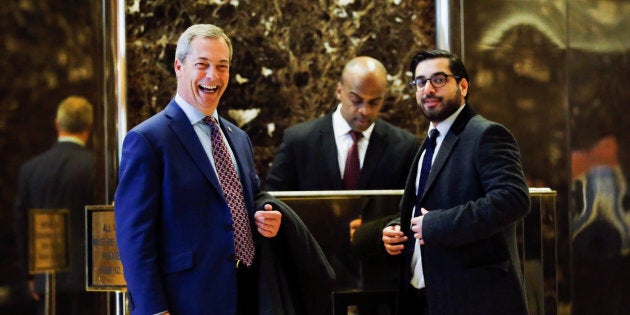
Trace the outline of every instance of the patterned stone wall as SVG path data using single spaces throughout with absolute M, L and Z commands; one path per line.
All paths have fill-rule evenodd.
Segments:
M 220 114 L 234 121 L 248 132 L 254 144 L 259 175 L 264 178 L 275 149 L 280 143 L 283 129 L 296 123 L 320 116 L 334 109 L 337 103 L 334 91 L 343 66 L 347 60 L 358 55 L 369 55 L 382 61 L 389 72 L 390 91 L 381 115 L 387 120 L 418 134 L 423 133 L 427 123 L 417 111 L 413 94 L 405 84 L 411 79 L 407 69 L 412 55 L 419 50 L 434 47 L 435 18 L 433 1 L 401 0 L 375 1 L 356 0 L 322 1 L 305 0 L 301 1 L 181 1 L 156 0 L 152 1 L 128 1 L 127 13 L 128 103 L 129 124 L 130 128 L 163 108 L 175 94 L 176 81 L 173 71 L 174 53 L 178 37 L 189 25 L 197 23 L 211 23 L 223 28 L 233 40 L 234 54 L 229 87 L 219 107 Z
M 369 55 L 382 60 L 390 74 L 391 91 L 381 117 L 421 135 L 427 123 L 418 113 L 406 84 L 410 77 L 405 73 L 411 56 L 416 50 L 434 47 L 435 22 L 433 1 L 427 0 L 327 0 L 272 1 L 262 0 L 126 0 L 127 67 L 129 128 L 162 109 L 175 93 L 176 81 L 172 68 L 177 37 L 192 23 L 212 23 L 222 27 L 232 37 L 235 51 L 230 84 L 220 107 L 221 114 L 236 122 L 246 130 L 254 142 L 259 174 L 264 178 L 274 150 L 280 143 L 282 130 L 288 126 L 326 113 L 337 105 L 334 90 L 344 62 L 357 55 Z M 109 53 L 111 38 L 103 38 L 106 28 L 102 1 L 66 0 L 13 0 L 0 4 L 0 71 L 0 178 L 0 225 L 6 228 L 0 230 L 0 313 L 24 314 L 28 297 L 22 290 L 23 278 L 15 257 L 11 210 L 15 196 L 18 169 L 26 160 L 48 149 L 55 140 L 54 117 L 57 104 L 70 93 L 84 95 L 95 104 L 95 130 L 88 146 L 93 150 L 97 168 L 97 201 L 107 203 L 111 197 L 105 180 L 113 175 L 105 159 L 115 159 L 115 152 L 105 152 L 105 142 L 117 136 L 110 133 L 112 121 L 104 114 L 113 112 L 115 105 L 106 104 L 105 97 L 112 85 L 111 69 L 105 70 L 104 53 Z

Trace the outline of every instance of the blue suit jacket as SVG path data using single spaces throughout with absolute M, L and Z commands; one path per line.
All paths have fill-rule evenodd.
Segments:
M 117 241 L 130 299 L 130 307 L 133 314 L 154 314 L 167 309 L 176 314 L 234 314 L 236 306 L 236 276 L 231 215 L 218 180 L 198 137 L 185 114 L 175 102 L 171 101 L 165 109 L 132 129 L 124 139 L 118 186 L 115 197 L 115 216 Z M 253 230 L 254 196 L 259 190 L 259 179 L 255 172 L 252 145 L 246 133 L 225 120 L 220 120 L 220 125 L 230 144 L 236 159 L 246 204 Z M 259 233 L 253 233 L 255 242 L 259 242 Z

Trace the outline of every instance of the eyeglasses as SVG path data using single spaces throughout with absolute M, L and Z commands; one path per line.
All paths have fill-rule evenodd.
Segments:
M 439 73 L 433 75 L 428 79 L 420 77 L 413 80 L 409 82 L 409 86 L 413 88 L 416 91 L 422 91 L 426 85 L 426 82 L 429 81 L 434 88 L 437 88 L 445 86 L 448 80 L 448 77 L 454 77 L 457 81 L 461 78 L 458 76 Z

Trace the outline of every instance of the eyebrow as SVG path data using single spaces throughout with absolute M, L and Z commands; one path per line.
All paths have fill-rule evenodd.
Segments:
M 361 100 L 363 101 L 372 102 L 372 101 L 384 99 L 384 97 L 378 97 L 366 100 L 362 97 L 360 96 L 356 93 L 352 91 L 349 91 L 348 93 L 355 96 Z
M 441 74 L 444 75 L 448 75 L 448 74 L 442 71 L 438 71 L 440 72 L 436 72 L 430 75 L 429 78 L 434 76 L 437 75 Z M 424 78 L 426 77 L 423 76 L 419 76 L 415 77 L 415 79 Z
M 201 60 L 209 62 L 211 62 L 210 58 L 206 57 L 197 57 L 196 60 Z M 217 62 L 221 63 L 225 63 L 229 64 L 229 60 L 225 59 L 221 59 Z

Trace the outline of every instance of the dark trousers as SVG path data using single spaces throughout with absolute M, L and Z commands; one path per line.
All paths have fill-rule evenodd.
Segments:
M 243 263 L 237 267 L 237 315 L 249 315 L 258 313 L 258 276 L 257 268 L 253 266 L 248 268 Z
M 398 309 L 397 314 L 402 315 L 429 315 L 425 289 L 417 289 L 409 284 L 401 297 L 401 302 Z

